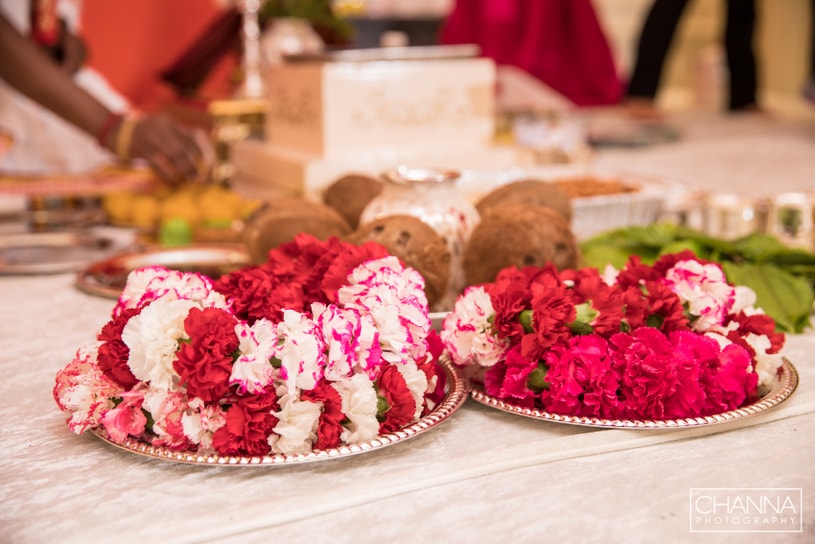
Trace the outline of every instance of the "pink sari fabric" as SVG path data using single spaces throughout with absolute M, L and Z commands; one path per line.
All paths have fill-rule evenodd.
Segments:
M 446 44 L 474 43 L 481 47 L 482 56 L 491 58 L 499 64 L 511 65 L 523 69 L 566 97 L 579 106 L 598 106 L 618 103 L 622 95 L 623 86 L 617 73 L 612 53 L 590 0 L 458 0 L 442 28 L 439 42 Z

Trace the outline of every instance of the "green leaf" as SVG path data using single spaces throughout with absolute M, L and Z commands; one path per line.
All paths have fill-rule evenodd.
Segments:
M 734 250 L 743 256 L 746 260 L 757 261 L 765 260 L 769 256 L 776 254 L 785 252 L 788 248 L 775 237 L 767 234 L 758 233 L 754 233 L 734 242 Z
M 601 271 L 605 269 L 606 265 L 610 264 L 619 270 L 626 264 L 631 254 L 637 254 L 641 255 L 646 251 L 631 251 L 609 245 L 597 245 L 595 246 L 583 246 L 582 253 L 583 261 L 584 265 L 595 268 Z
M 523 328 L 526 333 L 530 333 L 534 331 L 533 324 L 533 314 L 532 310 L 523 310 L 519 315 L 519 321 Z
M 550 388 L 550 384 L 546 380 L 546 375 L 548 371 L 548 367 L 544 363 L 539 363 L 537 368 L 530 373 L 527 382 L 528 387 L 535 393 L 539 393 Z
M 661 248 L 659 254 L 662 255 L 677 253 L 687 250 L 691 250 L 697 257 L 708 260 L 710 251 L 700 240 L 686 239 L 681 239 L 668 244 Z
M 756 292 L 757 298 L 756 306 L 762 308 L 764 312 L 775 320 L 778 329 L 788 332 L 801 333 L 808 327 L 815 297 L 812 284 L 808 279 L 795 276 L 773 265 L 748 263 L 740 264 L 723 261 L 722 266 L 729 281 L 734 284 L 748 286 Z
M 377 413 L 376 417 L 378 421 L 385 421 L 386 413 L 390 410 L 390 406 L 387 399 L 381 396 L 377 395 Z

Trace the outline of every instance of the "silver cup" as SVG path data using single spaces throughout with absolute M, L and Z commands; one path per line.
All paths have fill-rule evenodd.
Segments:
M 773 197 L 769 205 L 768 224 L 768 231 L 788 246 L 797 247 L 811 251 L 815 249 L 815 193 L 798 192 L 780 194 Z
M 765 231 L 767 216 L 767 206 L 764 200 L 741 195 L 729 194 L 709 194 L 704 202 L 703 231 L 711 236 L 727 240 L 731 240 L 743 237 L 753 233 Z

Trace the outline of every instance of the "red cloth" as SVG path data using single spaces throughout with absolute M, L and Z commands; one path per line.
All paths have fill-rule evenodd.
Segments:
M 568 98 L 579 106 L 605 105 L 618 103 L 622 95 L 623 86 L 617 72 L 609 44 L 602 30 L 590 0 L 458 0 L 441 30 L 440 41 L 445 44 L 475 43 L 481 47 L 483 56 L 493 59 L 496 63 L 510 65 L 523 69 Z

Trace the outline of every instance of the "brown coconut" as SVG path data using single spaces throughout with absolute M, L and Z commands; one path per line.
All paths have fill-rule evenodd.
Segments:
M 515 204 L 487 209 L 465 247 L 463 265 L 468 286 L 493 281 L 500 270 L 510 266 L 521 268 L 528 266 L 543 266 L 550 262 L 559 269 L 576 268 L 580 266 L 581 258 L 580 248 L 567 220 L 561 214 L 550 208 L 526 204 Z
M 448 287 L 451 255 L 444 238 L 431 227 L 416 217 L 407 215 L 396 215 L 379 218 L 362 224 L 346 239 L 358 245 L 368 241 L 374 241 L 386 247 L 391 254 L 399 258 L 405 265 L 414 269 L 422 275 L 425 281 L 425 291 L 431 310 L 445 294 Z
M 505 184 L 495 189 L 480 199 L 476 206 L 482 217 L 488 210 L 498 206 L 502 206 L 514 204 L 525 204 L 545 206 L 559 212 L 570 222 L 572 218 L 572 206 L 570 195 L 561 187 L 554 183 L 532 179 L 524 179 Z
M 324 204 L 293 197 L 279 197 L 267 201 L 247 219 L 242 238 L 252 262 L 259 263 L 266 262 L 269 251 L 285 243 L 291 242 L 300 233 L 308 233 L 321 240 L 327 239 L 333 236 L 342 237 L 350 233 L 352 229 L 341 215 L 335 210 Z
M 365 207 L 382 191 L 383 181 L 364 174 L 348 174 L 338 179 L 326 188 L 323 194 L 323 202 L 328 206 L 336 210 L 352 228 L 357 228 L 360 217 Z

